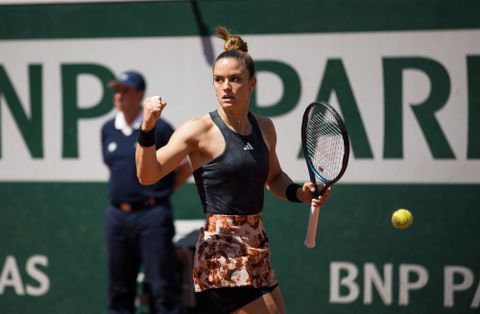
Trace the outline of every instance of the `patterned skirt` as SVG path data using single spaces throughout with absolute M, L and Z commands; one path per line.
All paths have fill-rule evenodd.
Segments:
M 208 215 L 205 227 L 200 229 L 200 235 L 196 247 L 193 271 L 193 279 L 196 293 L 202 291 L 213 288 L 236 287 L 251 285 L 255 288 L 277 285 L 277 281 L 269 261 L 270 255 L 268 239 L 263 228 L 261 213 L 253 215 Z

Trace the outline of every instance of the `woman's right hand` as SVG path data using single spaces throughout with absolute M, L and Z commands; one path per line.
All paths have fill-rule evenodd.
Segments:
M 160 96 L 154 96 L 145 99 L 143 103 L 144 104 L 143 109 L 143 117 L 142 130 L 148 131 L 154 128 L 157 120 L 160 118 L 161 113 L 167 104 Z

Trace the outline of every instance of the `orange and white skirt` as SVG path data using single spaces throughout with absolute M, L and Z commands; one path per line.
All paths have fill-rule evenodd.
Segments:
M 270 263 L 270 253 L 268 239 L 263 228 L 261 213 L 252 215 L 207 215 L 206 225 L 200 229 L 200 235 L 196 247 L 193 271 L 193 279 L 196 293 L 213 288 L 236 287 L 251 285 L 255 288 L 275 286 L 277 281 Z

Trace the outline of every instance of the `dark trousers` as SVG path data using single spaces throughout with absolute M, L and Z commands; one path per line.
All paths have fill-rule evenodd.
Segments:
M 125 213 L 112 205 L 107 209 L 106 220 L 109 279 L 108 289 L 109 295 L 108 314 L 134 314 L 134 302 L 137 286 L 136 279 L 140 266 L 144 265 L 146 279 L 150 287 L 154 313 L 181 313 L 181 301 L 180 288 L 175 276 L 175 252 L 172 240 L 175 231 L 169 202 L 157 204 L 153 207 Z

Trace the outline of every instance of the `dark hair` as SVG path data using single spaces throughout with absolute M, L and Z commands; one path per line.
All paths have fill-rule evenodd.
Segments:
M 233 58 L 244 62 L 250 74 L 250 78 L 255 76 L 255 64 L 252 57 L 248 53 L 248 45 L 240 36 L 236 35 L 231 35 L 229 31 L 225 27 L 221 26 L 216 26 L 216 35 L 225 41 L 224 46 L 224 51 L 217 56 L 215 63 L 219 60 L 225 58 Z

